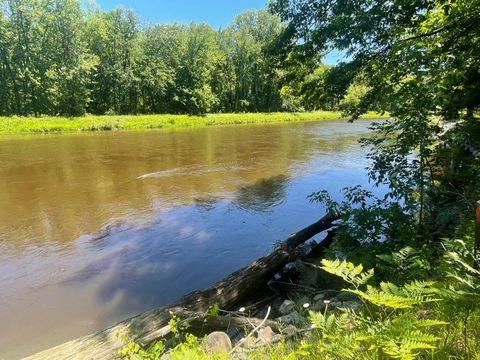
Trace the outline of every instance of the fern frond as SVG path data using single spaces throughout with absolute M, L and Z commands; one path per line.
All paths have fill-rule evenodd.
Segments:
M 357 287 L 366 283 L 369 279 L 373 277 L 374 273 L 373 268 L 363 273 L 363 267 L 361 264 L 356 266 L 352 263 L 345 261 L 341 261 L 337 260 L 331 261 L 323 258 L 322 263 L 322 269 L 331 274 L 341 277 L 345 281 Z
M 419 342 L 413 342 L 409 343 L 405 342 L 398 344 L 393 341 L 386 343 L 382 347 L 385 353 L 395 359 L 408 360 L 414 360 L 419 354 L 416 350 L 420 350 L 435 349 L 435 346 L 432 346 L 431 344 Z
M 449 252 L 445 255 L 449 258 L 455 262 L 460 265 L 469 273 L 473 275 L 480 276 L 480 271 L 474 268 L 464 261 L 458 253 L 454 252 Z
M 356 294 L 375 305 L 380 306 L 386 306 L 395 309 L 403 309 L 412 308 L 414 305 L 424 303 L 437 301 L 441 300 L 434 296 L 438 294 L 438 290 L 432 287 L 434 283 L 426 281 L 422 282 L 418 281 L 414 281 L 401 287 L 389 282 L 384 282 L 380 283 L 380 290 L 368 285 L 366 291 L 356 290 L 345 290 Z
M 408 297 L 406 297 L 389 292 L 379 290 L 371 286 L 367 286 L 367 291 L 355 290 L 348 290 L 351 292 L 356 294 L 362 298 L 375 305 L 380 306 L 384 306 L 389 307 L 395 309 L 403 309 L 412 308 L 417 302 L 416 300 Z
M 416 324 L 417 327 L 426 327 L 441 326 L 449 324 L 446 322 L 434 319 L 419 319 L 417 323 Z
M 410 297 L 414 299 L 419 303 L 432 302 L 441 300 L 437 297 L 439 294 L 439 290 L 434 287 L 435 282 L 429 281 L 414 281 L 403 285 L 401 293 L 405 296 Z
M 439 340 L 439 337 L 423 332 L 419 330 L 411 330 L 409 331 L 405 331 L 405 332 L 402 336 L 402 342 L 407 343 L 433 343 Z

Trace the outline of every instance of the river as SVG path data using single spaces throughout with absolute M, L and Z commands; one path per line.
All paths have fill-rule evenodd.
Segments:
M 275 243 L 316 220 L 324 214 L 322 205 L 308 202 L 307 195 L 319 189 L 329 190 L 338 199 L 341 187 L 359 184 L 369 186 L 365 174 L 365 152 L 356 141 L 366 133 L 369 121 L 359 121 L 352 124 L 342 121 L 245 126 L 228 126 L 166 132 L 162 131 L 110 132 L 0 138 L 0 359 L 15 359 L 103 328 L 128 317 L 167 303 L 191 291 L 205 287 L 270 251 Z

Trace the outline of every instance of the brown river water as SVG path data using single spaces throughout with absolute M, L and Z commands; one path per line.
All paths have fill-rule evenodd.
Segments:
M 341 121 L 269 125 L 219 127 L 168 132 L 146 131 L 15 137 L 0 137 L 0 359 L 15 359 L 106 327 L 126 318 L 167 303 L 191 291 L 205 287 L 270 251 L 275 243 L 316 220 L 324 214 L 322 205 L 307 202 L 307 195 L 321 189 L 329 190 L 339 200 L 341 187 L 359 184 L 369 186 L 365 174 L 365 150 L 356 143 L 359 137 L 366 134 L 369 121 L 359 121 L 352 124 Z

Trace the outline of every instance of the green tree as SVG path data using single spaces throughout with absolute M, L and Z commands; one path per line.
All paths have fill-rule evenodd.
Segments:
M 4 4 L 1 4 L 3 8 L 0 8 L 0 115 L 8 115 L 14 111 L 14 105 L 12 102 L 15 100 L 11 98 L 12 94 L 19 88 L 15 82 L 15 77 L 13 76 L 11 60 L 11 45 L 12 43 L 11 34 L 8 30 L 9 23 L 5 13 Z
M 281 32 L 283 27 L 278 17 L 270 14 L 265 11 L 249 11 L 238 16 L 223 32 L 225 50 L 234 69 L 235 75 L 232 79 L 234 83 L 231 89 L 232 111 L 270 111 L 280 108 L 281 102 L 279 97 L 280 86 L 277 73 L 267 54 L 267 50 Z
M 88 88 L 91 71 L 95 68 L 96 58 L 88 54 L 86 44 L 82 41 L 83 15 L 77 0 L 54 1 L 38 0 L 5 0 L 1 2 L 0 38 L 2 43 L 1 58 L 2 73 L 0 77 L 3 84 L 2 95 L 3 100 L 2 111 L 6 114 L 55 114 L 78 115 L 83 114 L 90 98 Z
M 214 70 L 221 56 L 217 39 L 217 33 L 209 25 L 203 24 L 192 24 L 185 29 L 186 33 L 185 39 L 180 50 L 181 51 L 180 64 L 177 74 L 177 84 L 178 91 L 174 99 L 176 101 L 178 112 L 199 114 L 209 112 L 218 101 L 218 99 L 214 93 L 211 84 Z
M 1 5 L 2 9 L 2 19 L 7 18 L 2 29 L 2 38 L 6 43 L 6 48 L 3 53 L 5 58 L 3 60 L 12 84 L 14 100 L 12 106 L 13 113 L 24 115 L 35 113 L 36 114 L 42 113 L 48 111 L 42 105 L 45 94 L 42 94 L 41 87 L 44 70 L 44 61 L 41 50 L 41 34 L 44 32 L 42 26 L 41 19 L 44 12 L 44 4 L 36 0 L 4 0 Z
M 92 87 L 92 101 L 89 107 L 89 111 L 96 114 L 111 112 L 122 114 L 138 112 L 138 98 L 140 83 L 138 73 L 137 62 L 141 56 L 140 52 L 139 39 L 138 19 L 132 11 L 118 8 L 112 11 L 105 13 L 98 10 L 88 15 L 86 24 L 85 37 L 91 53 L 98 57 L 99 63 L 94 74 L 94 83 Z
M 82 12 L 76 0 L 53 0 L 48 2 L 45 11 L 43 23 L 45 27 L 44 38 L 42 45 L 46 58 L 45 63 L 46 67 L 45 76 L 41 85 L 46 94 L 46 100 L 49 107 L 48 112 L 54 114 L 83 115 L 90 100 L 90 92 L 88 88 L 91 82 L 91 74 L 97 66 L 97 57 L 88 53 L 83 37 L 82 30 L 84 24 Z
M 139 61 L 140 76 L 141 82 L 140 88 L 141 94 L 141 108 L 142 112 L 158 113 L 173 112 L 173 107 L 172 100 L 176 94 L 176 78 L 177 72 L 180 66 L 180 59 L 181 55 L 179 50 L 184 42 L 185 32 L 182 26 L 178 25 L 157 25 L 146 28 L 141 37 L 142 58 Z
M 252 11 L 239 15 L 232 24 L 223 30 L 216 30 L 206 24 L 142 26 L 132 11 L 119 8 L 105 13 L 92 3 L 83 8 L 79 0 L 0 0 L 0 114 L 9 115 L 81 115 L 85 113 L 106 114 L 156 113 L 160 112 L 200 114 L 215 111 L 274 111 L 284 109 L 302 108 L 303 97 L 296 95 L 298 85 L 281 83 L 281 72 L 276 67 L 275 59 L 270 55 L 284 26 L 277 17 L 266 11 Z
M 416 211 L 419 228 L 427 232 L 425 226 L 432 222 L 432 208 L 436 205 L 433 200 L 443 196 L 443 202 L 459 201 L 457 196 L 448 198 L 444 163 L 438 162 L 443 145 L 452 146 L 452 141 L 442 142 L 452 136 L 452 132 L 443 132 L 439 119 L 456 122 L 458 118 L 465 118 L 466 122 L 457 125 L 457 136 L 462 127 L 467 126 L 478 104 L 477 89 L 480 60 L 480 30 L 477 25 L 480 18 L 480 2 L 476 0 L 461 0 L 441 1 L 429 0 L 377 2 L 338 2 L 330 0 L 277 0 L 272 2 L 271 8 L 289 23 L 286 45 L 299 44 L 296 50 L 309 57 L 308 49 L 318 53 L 333 48 L 339 49 L 350 55 L 351 60 L 338 70 L 344 73 L 351 82 L 358 74 L 363 74 L 368 90 L 359 101 L 351 102 L 348 111 L 354 118 L 373 106 L 389 110 L 393 119 L 375 127 L 376 135 L 367 142 L 375 147 L 370 155 L 372 162 L 369 175 L 377 184 L 384 183 L 390 186 L 389 196 Z M 454 189 L 456 193 L 464 194 L 464 190 L 478 179 L 464 179 L 462 187 Z M 473 153 L 463 155 L 473 159 Z

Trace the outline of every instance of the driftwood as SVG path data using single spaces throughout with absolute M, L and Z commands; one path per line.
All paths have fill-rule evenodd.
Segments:
M 227 309 L 245 299 L 262 287 L 288 262 L 296 258 L 296 247 L 305 242 L 315 235 L 332 227 L 333 222 L 339 218 L 335 215 L 326 215 L 315 223 L 290 236 L 276 247 L 270 254 L 233 273 L 205 290 L 193 292 L 173 303 L 164 307 L 144 313 L 133 318 L 128 319 L 97 333 L 73 340 L 26 358 L 32 360 L 69 359 L 108 359 L 114 357 L 118 349 L 123 345 L 119 338 L 127 333 L 138 335 L 139 342 L 148 343 L 165 336 L 170 330 L 168 323 L 171 318 L 170 312 L 183 314 L 182 320 L 187 315 L 187 321 L 193 321 L 199 318 L 197 312 L 205 312 L 212 304 L 218 304 L 220 308 Z

